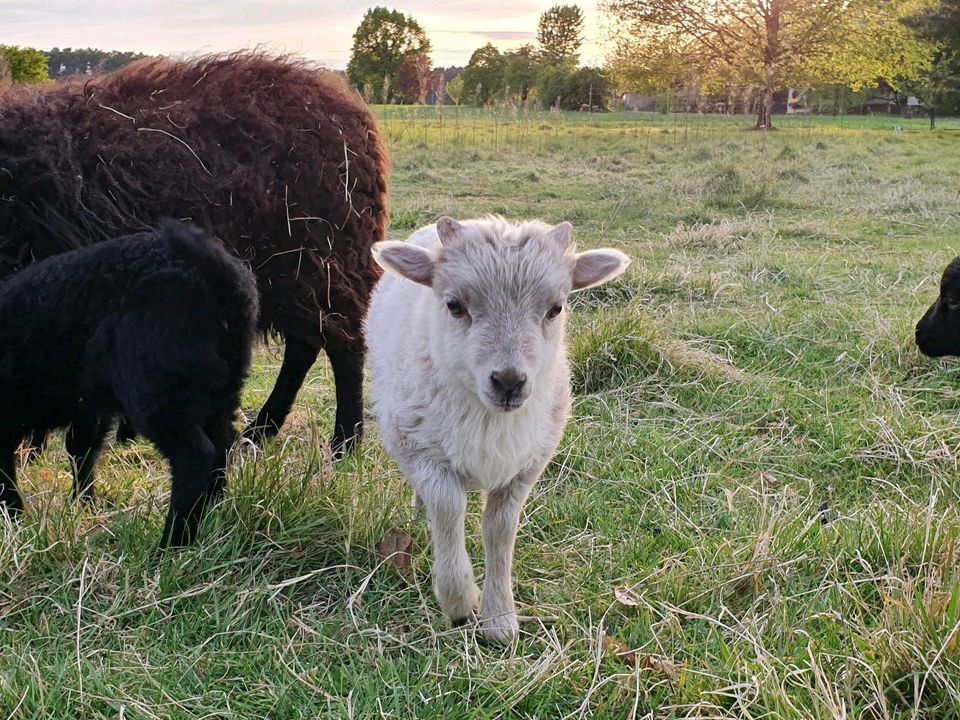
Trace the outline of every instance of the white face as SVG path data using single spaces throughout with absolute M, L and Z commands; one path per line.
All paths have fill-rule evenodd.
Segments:
M 434 325 L 440 336 L 440 361 L 491 410 L 504 413 L 521 407 L 554 365 L 563 338 L 567 298 L 570 292 L 604 282 L 621 273 L 630 260 L 617 250 L 600 250 L 578 255 L 573 252 L 572 227 L 566 222 L 552 229 L 539 223 L 525 223 L 517 226 L 494 220 L 459 223 L 444 217 L 436 224 L 442 247 L 438 254 L 407 243 L 378 243 L 374 251 L 383 268 L 430 287 L 436 299 Z

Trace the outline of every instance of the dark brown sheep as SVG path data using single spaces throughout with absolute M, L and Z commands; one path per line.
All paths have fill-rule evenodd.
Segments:
M 190 221 L 222 240 L 255 271 L 260 296 L 260 331 L 282 335 L 286 343 L 283 363 L 275 387 L 248 433 L 255 437 L 274 435 L 283 423 L 310 367 L 324 348 L 334 370 L 337 404 L 333 446 L 337 454 L 358 440 L 362 431 L 363 320 L 371 291 L 380 274 L 369 247 L 384 237 L 387 221 L 388 157 L 369 109 L 339 76 L 294 60 L 240 52 L 181 62 L 148 59 L 101 77 L 31 90 L 9 91 L 0 101 L 0 278 L 48 256 L 155 226 L 162 215 Z

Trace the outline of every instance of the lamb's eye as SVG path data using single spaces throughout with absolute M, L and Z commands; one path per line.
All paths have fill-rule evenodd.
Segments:
M 456 318 L 460 318 L 464 316 L 465 310 L 463 306 L 459 301 L 455 300 L 451 300 L 447 302 L 447 307 L 451 315 Z
M 945 301 L 947 307 L 951 312 L 960 310 L 960 300 L 953 298 L 946 298 Z
M 554 305 L 551 308 L 547 313 L 546 316 L 547 319 L 553 319 L 557 317 L 561 313 L 563 309 L 563 304 L 558 302 Z

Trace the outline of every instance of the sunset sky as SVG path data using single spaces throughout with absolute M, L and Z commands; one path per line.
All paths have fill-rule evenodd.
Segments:
M 173 54 L 229 50 L 263 44 L 270 48 L 303 55 L 340 70 L 348 62 L 352 36 L 366 9 L 375 3 L 353 0 L 334 2 L 327 0 L 233 0 L 229 2 L 201 0 L 0 0 L 0 43 L 31 46 L 44 49 L 73 46 Z M 537 21 L 540 13 L 557 0 L 517 0 L 502 2 L 475 0 L 408 0 L 386 5 L 411 15 L 424 27 L 433 45 L 432 57 L 435 65 L 465 65 L 472 51 L 489 41 L 504 51 L 535 40 Z M 600 20 L 594 0 L 578 3 L 586 16 L 586 35 L 581 60 L 595 65 L 602 61 Z

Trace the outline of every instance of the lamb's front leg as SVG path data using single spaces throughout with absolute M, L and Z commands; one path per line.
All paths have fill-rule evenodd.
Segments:
M 473 569 L 465 545 L 465 518 L 467 506 L 467 493 L 454 474 L 445 468 L 431 464 L 418 467 L 412 481 L 427 512 L 434 550 L 434 592 L 443 611 L 455 626 L 463 623 L 475 616 L 479 598 L 479 591 L 474 579 Z
M 520 513 L 525 501 L 539 474 L 529 474 L 521 473 L 507 485 L 488 494 L 482 520 L 482 527 L 486 567 L 481 609 L 484 636 L 489 642 L 508 643 L 518 634 L 519 628 L 513 596 L 512 567 L 514 548 Z

